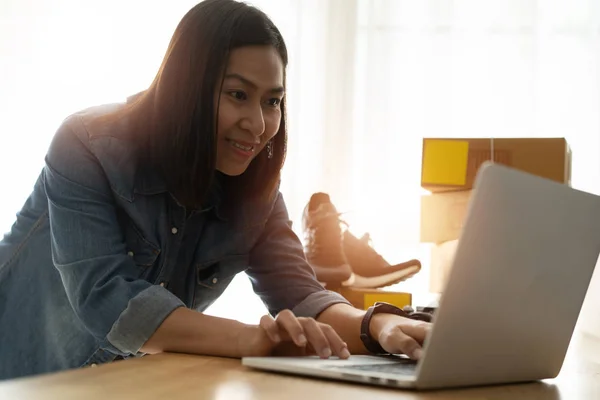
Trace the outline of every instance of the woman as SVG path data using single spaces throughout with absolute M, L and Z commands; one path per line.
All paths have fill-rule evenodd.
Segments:
M 9 234 L 0 243 L 0 380 L 108 362 L 119 359 L 167 351 L 233 357 L 314 352 L 323 358 L 368 352 L 360 335 L 364 311 L 353 309 L 343 297 L 325 290 L 316 280 L 303 255 L 302 246 L 291 229 L 284 200 L 277 187 L 286 149 L 285 90 L 286 47 L 278 30 L 263 12 L 233 0 L 207 0 L 188 11 L 177 28 L 151 87 L 124 103 L 94 107 L 68 117 L 57 131 L 47 153 L 45 167 Z M 270 313 L 255 326 L 202 314 L 240 271 L 245 271 Z M 428 324 L 381 312 L 367 322 L 367 337 L 389 352 L 404 352 L 418 359 Z

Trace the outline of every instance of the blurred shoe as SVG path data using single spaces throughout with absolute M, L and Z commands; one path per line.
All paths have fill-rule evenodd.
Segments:
M 359 239 L 352 235 L 348 230 L 342 231 L 342 225 L 348 225 L 340 219 L 341 215 L 333 204 L 328 193 L 318 192 L 312 195 L 304 211 L 303 220 L 303 230 L 305 234 L 305 254 L 319 281 L 331 288 L 339 286 L 361 288 L 380 288 L 404 281 L 420 271 L 421 265 L 418 260 L 412 260 L 392 266 L 372 248 L 368 234 Z
M 342 232 L 340 214 L 331 202 L 328 194 L 319 192 L 312 195 L 304 211 L 303 220 L 303 229 L 305 236 L 305 256 L 315 272 L 317 279 L 328 287 L 345 286 L 352 277 L 352 271 L 344 255 L 342 243 Z
M 377 288 L 387 286 L 401 282 L 413 276 L 419 272 L 421 268 L 421 264 L 419 260 L 413 259 L 399 264 L 391 265 L 378 253 L 373 249 L 368 232 L 359 239 L 346 229 L 343 236 L 343 247 L 345 256 L 353 271 L 357 276 L 352 286 L 356 287 L 371 288 Z

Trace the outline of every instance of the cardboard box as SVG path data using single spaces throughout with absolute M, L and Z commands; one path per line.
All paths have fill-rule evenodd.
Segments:
M 477 171 L 482 163 L 491 159 L 492 147 L 494 156 L 493 161 L 533 174 L 570 185 L 571 179 L 571 151 L 565 138 L 512 138 L 508 139 L 498 138 L 482 138 L 478 139 L 470 138 L 443 139 L 439 138 L 424 138 L 421 177 L 421 186 L 427 190 L 434 192 L 468 190 L 472 188 Z
M 432 246 L 430 260 L 430 283 L 429 288 L 431 293 L 442 293 L 446 285 L 451 269 L 458 243 L 458 240 L 453 240 L 447 242 Z
M 444 192 L 421 196 L 420 233 L 420 241 L 424 243 L 440 243 L 456 239 L 460 236 L 465 219 L 468 206 L 473 190 L 468 191 L 448 192 Z
M 397 292 L 380 289 L 363 289 L 344 287 L 345 288 L 334 289 L 330 289 L 340 294 L 350 302 L 354 307 L 365 310 L 371 306 L 377 301 L 390 303 L 400 308 L 402 308 L 407 305 L 412 305 L 412 294 L 403 292 Z

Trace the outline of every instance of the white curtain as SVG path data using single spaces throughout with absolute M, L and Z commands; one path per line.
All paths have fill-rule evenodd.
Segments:
M 573 150 L 573 187 L 600 193 L 600 2 L 587 0 L 254 0 L 279 26 L 291 51 L 288 75 L 289 151 L 282 188 L 295 224 L 299 229 L 302 209 L 313 191 L 328 191 L 355 233 L 371 232 L 377 250 L 392 262 L 417 257 L 427 263 L 429 247 L 418 243 L 421 141 L 423 137 L 566 137 Z M 192 0 L 158 1 L 131 0 L 94 2 L 83 0 L 2 0 L 0 10 L 0 224 L 6 231 L 37 177 L 49 139 L 64 116 L 80 108 L 102 102 L 118 100 L 147 86 L 157 69 L 172 32 L 182 15 L 196 2 Z M 253 295 L 245 276 L 240 276 L 209 312 L 254 323 L 265 309 Z M 399 287 L 406 291 L 427 292 L 427 267 L 417 276 Z

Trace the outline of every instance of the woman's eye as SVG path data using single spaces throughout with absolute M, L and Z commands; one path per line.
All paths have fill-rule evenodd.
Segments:
M 238 100 L 244 100 L 246 99 L 246 95 L 244 92 L 240 91 L 231 91 L 230 94 L 233 97 Z
M 281 99 L 277 98 L 273 98 L 268 101 L 268 103 L 269 105 L 275 107 L 280 105 L 281 101 Z

